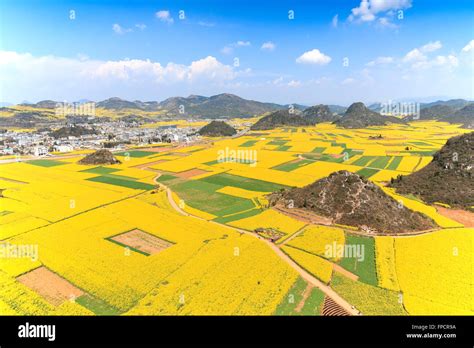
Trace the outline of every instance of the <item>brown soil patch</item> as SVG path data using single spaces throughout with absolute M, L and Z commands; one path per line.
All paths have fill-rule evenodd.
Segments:
M 174 244 L 159 238 L 155 236 L 142 231 L 138 229 L 134 229 L 134 230 L 120 234 L 110 238 L 111 240 L 140 251 L 146 254 L 151 255 L 158 253 Z
M 436 206 L 437 211 L 442 215 L 462 224 L 466 227 L 474 227 L 474 213 L 467 211 L 459 209 L 449 209 L 444 207 Z
M 295 308 L 296 313 L 297 312 L 301 312 L 302 308 L 303 308 L 305 303 L 311 292 L 314 286 L 308 283 L 303 293 L 301 301 L 298 304 Z
M 192 153 L 182 152 L 171 152 L 168 154 L 166 155 L 169 155 L 183 157 L 190 156 L 191 154 Z
M 347 312 L 333 300 L 328 296 L 325 296 L 324 302 L 323 304 L 323 308 L 322 312 L 323 316 L 346 316 L 351 315 Z
M 312 224 L 328 225 L 332 225 L 332 220 L 328 218 L 320 216 L 312 212 L 297 208 L 288 208 L 280 204 L 278 204 L 272 208 L 278 211 L 299 221 Z
M 208 173 L 207 171 L 200 169 L 195 168 L 190 170 L 172 174 L 174 175 L 181 178 L 185 179 L 193 177 L 199 175 L 203 174 Z
M 159 160 L 142 164 L 136 166 L 130 167 L 132 168 L 143 169 L 148 167 L 154 165 L 168 161 L 166 159 L 162 159 L 160 160 Z
M 352 280 L 356 281 L 360 278 L 357 275 L 347 270 L 335 263 L 333 263 L 333 270 L 343 275 Z
M 52 304 L 57 306 L 72 298 L 77 298 L 85 294 L 84 292 L 70 283 L 66 280 L 48 269 L 42 266 L 22 275 L 17 278 L 18 281 L 39 294 Z

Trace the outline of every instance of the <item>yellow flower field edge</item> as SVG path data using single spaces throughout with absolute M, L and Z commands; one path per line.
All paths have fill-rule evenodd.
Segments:
M 331 279 L 333 268 L 333 264 L 330 262 L 320 257 L 298 249 L 288 246 L 282 246 L 281 250 L 307 271 L 312 274 L 323 282 L 328 284 Z

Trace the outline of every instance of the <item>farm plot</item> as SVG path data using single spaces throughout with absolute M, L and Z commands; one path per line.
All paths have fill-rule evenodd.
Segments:
M 83 295 L 83 291 L 71 284 L 69 282 L 45 267 L 40 267 L 16 278 L 18 281 L 39 294 L 52 304 L 57 306 L 68 300 L 74 299 Z
M 474 310 L 472 299 L 473 280 L 472 271 L 474 250 L 473 249 L 473 238 L 474 228 L 457 228 L 455 229 L 447 229 L 417 236 L 401 237 L 395 238 L 395 260 L 396 272 L 401 291 L 403 292 L 404 304 L 410 314 L 427 315 L 433 314 L 452 315 L 474 315 Z
M 333 264 L 330 262 L 320 257 L 310 253 L 288 246 L 283 246 L 281 249 L 291 258 L 297 263 L 304 269 L 319 279 L 326 284 L 330 282 L 332 274 L 333 268 Z
M 130 249 L 143 254 L 147 256 L 150 255 L 156 254 L 168 248 L 174 244 L 167 241 L 147 233 L 138 229 L 134 229 L 134 230 L 126 232 L 111 237 L 105 238 L 125 247 L 129 247 Z
M 359 280 L 370 285 L 378 285 L 375 261 L 375 243 L 373 238 L 369 237 L 362 237 L 346 233 L 345 242 L 344 255 L 339 262 L 340 265 L 347 270 L 359 276 Z
M 286 243 L 288 245 L 328 259 L 332 261 L 340 260 L 340 256 L 333 252 L 333 249 L 344 245 L 345 241 L 344 231 L 342 229 L 333 227 L 325 226 L 311 225 L 307 227 L 299 234 Z

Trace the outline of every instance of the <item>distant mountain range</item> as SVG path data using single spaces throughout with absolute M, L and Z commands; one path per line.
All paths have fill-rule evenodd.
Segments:
M 429 108 L 435 106 L 447 106 L 451 107 L 455 109 L 459 109 L 465 106 L 474 102 L 474 101 L 470 101 L 465 99 L 452 99 L 448 100 L 439 100 L 432 102 L 424 103 L 420 103 L 420 110 L 427 108 Z M 384 104 L 385 103 L 373 103 L 368 106 L 368 108 L 372 110 L 377 112 L 381 112 L 383 108 Z M 399 102 L 391 102 L 395 104 Z M 398 103 L 403 105 L 403 102 Z M 414 102 L 409 102 L 412 103 Z
M 373 125 L 383 125 L 388 122 L 397 123 L 404 122 L 399 118 L 379 114 L 383 109 L 384 103 L 374 103 L 367 107 L 361 103 L 355 103 L 348 107 L 337 105 L 325 105 L 307 106 L 299 104 L 286 104 L 268 103 L 245 99 L 232 94 L 224 93 L 208 97 L 197 95 L 191 95 L 187 97 L 173 97 L 160 101 L 130 101 L 115 97 L 104 100 L 96 103 L 96 109 L 108 111 L 105 114 L 111 117 L 130 117 L 137 118 L 144 117 L 148 119 L 177 118 L 219 119 L 246 118 L 270 114 L 271 116 L 263 119 L 256 127 L 273 127 L 278 124 L 283 125 L 308 125 L 308 123 L 333 122 L 339 126 L 350 128 L 361 128 Z M 474 128 L 473 102 L 465 99 L 451 99 L 445 101 L 441 100 L 420 104 L 420 120 L 439 120 L 454 123 L 462 123 L 465 127 Z M 58 102 L 51 100 L 44 100 L 37 103 L 23 103 L 19 105 L 45 109 L 32 111 L 16 110 L 14 106 L 0 107 L 1 111 L 21 117 L 20 124 L 24 123 L 25 118 L 30 117 L 32 123 L 34 118 L 40 120 L 51 116 Z M 405 117 L 404 121 L 417 120 L 416 116 Z M 9 122 L 17 122 L 14 117 Z M 274 111 L 283 111 L 273 115 Z M 82 100 L 78 102 L 87 102 Z

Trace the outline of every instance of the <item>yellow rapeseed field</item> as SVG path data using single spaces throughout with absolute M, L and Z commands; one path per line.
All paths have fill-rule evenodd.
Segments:
M 342 229 L 333 227 L 310 225 L 304 229 L 301 233 L 286 243 L 290 245 L 332 260 L 337 261 L 337 258 L 327 257 L 326 252 L 327 248 L 332 248 L 333 244 L 340 245 L 344 245 L 345 241 L 344 232 Z
M 474 281 L 472 270 L 474 253 L 473 247 L 474 229 L 464 228 L 447 229 L 417 236 L 395 238 L 395 258 L 396 272 L 401 290 L 405 299 L 404 304 L 410 314 L 421 315 L 427 314 L 458 315 L 474 315 L 473 291 Z
M 333 268 L 333 264 L 330 262 L 316 255 L 287 246 L 283 246 L 282 250 L 304 269 L 315 276 L 319 279 L 325 283 L 329 283 L 331 279 Z

